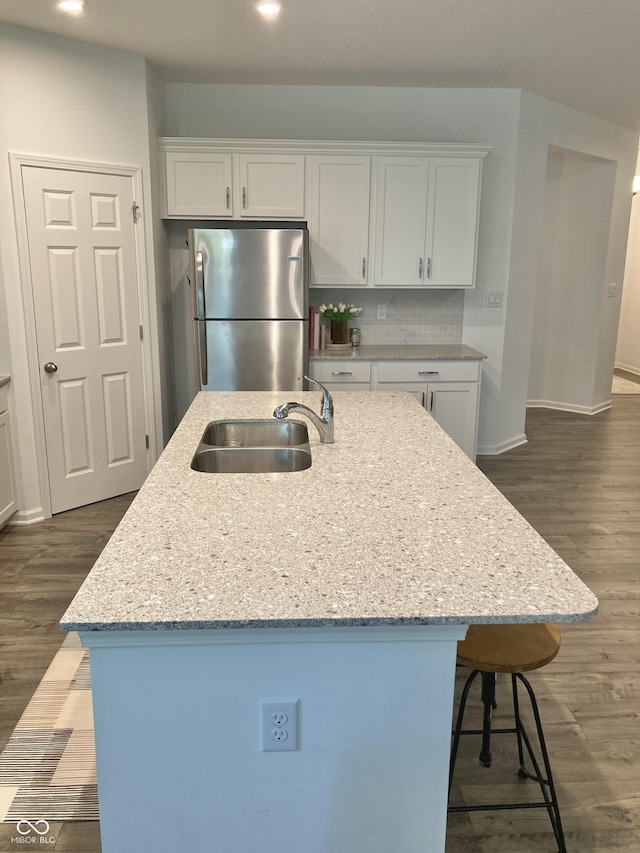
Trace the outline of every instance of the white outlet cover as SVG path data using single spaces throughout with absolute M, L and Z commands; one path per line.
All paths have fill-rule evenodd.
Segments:
M 285 700 L 260 700 L 260 751 L 264 752 L 273 751 L 298 751 L 298 717 L 299 699 L 287 699 Z

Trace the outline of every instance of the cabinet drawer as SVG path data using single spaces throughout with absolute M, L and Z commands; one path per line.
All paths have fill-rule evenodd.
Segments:
M 353 382 L 366 383 L 370 383 L 370 362 L 363 362 L 331 360 L 332 361 L 320 361 L 312 362 L 312 377 L 318 381 L 336 382 L 345 383 Z
M 394 361 L 378 362 L 378 382 L 425 382 L 429 383 L 443 381 L 478 381 L 479 375 L 479 361 L 448 361 L 436 360 L 427 362 L 413 361 L 398 362 Z

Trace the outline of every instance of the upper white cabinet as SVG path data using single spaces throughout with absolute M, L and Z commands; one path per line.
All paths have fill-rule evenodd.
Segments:
M 427 215 L 425 283 L 431 286 L 453 288 L 475 286 L 475 267 L 479 212 L 481 162 L 479 158 L 440 158 L 429 159 Z
M 257 154 L 239 154 L 241 197 L 240 216 L 252 218 L 272 217 L 282 219 L 299 218 L 304 216 L 304 156 L 297 155 Z
M 447 157 L 377 158 L 377 175 L 374 285 L 379 286 L 420 287 L 474 287 L 480 187 L 480 158 Z
M 310 195 L 309 226 L 311 265 L 311 285 L 367 285 L 368 279 L 370 192 L 370 157 L 336 156 L 327 155 L 308 157 Z
M 159 139 L 164 185 L 164 215 L 169 218 L 202 219 L 307 220 L 310 235 L 311 285 L 322 287 L 401 287 L 474 288 L 479 217 L 482 161 L 492 146 L 486 145 L 302 141 L 175 139 Z
M 165 156 L 166 206 L 168 215 L 177 218 L 221 217 L 228 218 L 233 215 L 232 196 L 232 154 L 220 154 L 184 151 L 186 152 L 167 152 Z
M 374 284 L 380 286 L 420 286 L 424 284 L 425 266 L 425 248 L 429 159 L 424 157 L 410 158 L 386 157 L 377 159 L 376 179 L 377 193 L 376 211 Z
M 235 143 L 217 144 L 201 140 L 175 140 L 175 145 L 161 145 L 161 153 L 164 157 L 164 214 L 169 218 L 208 219 L 302 219 L 305 215 L 305 159 L 303 154 L 286 153 L 282 154 L 258 151 L 237 152 Z

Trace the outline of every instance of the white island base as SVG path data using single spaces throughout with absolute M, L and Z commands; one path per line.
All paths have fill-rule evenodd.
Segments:
M 445 848 L 447 791 L 456 643 L 465 636 L 466 625 L 448 625 L 243 629 L 83 631 L 80 638 L 90 651 L 103 853 L 201 851 L 220 853 L 442 853 Z M 298 750 L 278 752 L 261 752 L 260 700 L 299 700 Z

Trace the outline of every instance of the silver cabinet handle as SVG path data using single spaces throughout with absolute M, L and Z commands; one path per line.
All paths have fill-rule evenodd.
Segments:
M 362 278 L 364 279 L 366 275 L 366 259 L 364 256 L 362 259 Z
M 434 392 L 432 391 L 430 392 L 429 393 L 429 404 L 428 411 L 431 412 L 433 411 L 434 396 Z
M 439 375 L 439 371 L 418 371 L 418 375 L 421 376 L 437 376 Z
M 431 278 L 431 270 L 432 266 L 431 257 L 427 258 L 427 273 L 426 271 L 427 278 Z
M 246 187 L 243 187 L 242 194 L 242 203 L 243 209 L 247 209 L 247 192 Z
M 423 276 L 423 259 L 421 256 L 419 259 L 419 273 L 418 273 L 420 280 Z
M 342 371 L 338 372 L 332 372 L 331 376 L 353 376 L 352 372 L 346 371 Z
M 58 371 L 58 366 L 54 363 L 50 361 L 46 363 L 45 363 L 43 367 L 44 371 L 48 374 L 52 374 Z
M 230 207 L 230 189 L 228 186 L 226 189 L 226 209 L 228 210 Z

